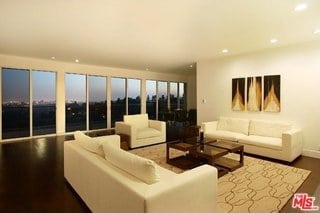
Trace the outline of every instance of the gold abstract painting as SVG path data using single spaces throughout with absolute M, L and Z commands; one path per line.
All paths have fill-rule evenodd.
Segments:
M 247 110 L 250 111 L 261 111 L 262 97 L 262 77 L 260 76 L 258 77 L 248 77 L 247 80 Z
M 245 109 L 245 102 L 244 98 L 245 90 L 245 78 L 234 78 L 236 79 L 232 79 L 232 110 L 240 111 L 244 111 Z
M 264 108 L 263 106 L 264 111 L 271 112 L 280 112 L 280 75 L 274 75 L 270 76 L 264 76 Z

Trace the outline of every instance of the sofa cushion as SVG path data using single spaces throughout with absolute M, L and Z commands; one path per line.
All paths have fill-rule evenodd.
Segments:
M 268 148 L 276 150 L 282 150 L 282 140 L 279 138 L 272 137 L 268 137 L 253 135 L 249 135 L 251 136 L 244 136 L 239 139 L 239 143 L 244 144 L 252 145 L 255 146 Z M 263 153 L 259 153 L 262 154 L 263 156 Z
M 251 120 L 249 130 L 249 135 L 256 135 L 260 136 L 273 137 L 282 138 L 282 133 L 291 129 L 292 127 L 292 125 L 288 123 L 284 122 L 273 121 L 257 120 Z
M 217 130 L 220 130 L 229 131 L 241 133 L 247 135 L 248 135 L 249 127 L 249 121 L 248 119 L 230 118 L 224 117 L 220 117 L 220 118 L 217 125 Z
M 108 143 L 104 143 L 103 145 L 103 149 L 105 154 L 105 158 L 114 165 L 119 168 L 134 176 L 144 182 L 148 184 L 152 184 L 159 181 L 160 177 L 157 170 L 156 164 L 152 160 L 146 159 L 128 152 L 121 149 L 113 146 Z
M 138 139 L 148 138 L 157 137 L 161 136 L 161 132 L 155 129 L 151 128 L 143 128 L 141 129 L 137 129 L 136 136 L 137 140 Z
M 148 126 L 148 114 L 138 114 L 136 115 L 125 115 L 124 117 L 124 121 L 127 125 L 128 124 L 135 126 L 138 129 L 147 128 Z
M 240 133 L 228 131 L 218 130 L 216 131 L 210 132 L 205 135 L 206 138 L 215 139 L 220 139 L 234 141 L 238 141 L 238 138 L 245 136 L 245 135 Z
M 83 132 L 77 131 L 74 134 L 75 142 L 77 143 L 83 148 L 93 153 L 95 153 L 103 157 L 104 157 L 104 152 L 101 143 L 102 142 L 98 139 L 92 138 L 86 135 Z

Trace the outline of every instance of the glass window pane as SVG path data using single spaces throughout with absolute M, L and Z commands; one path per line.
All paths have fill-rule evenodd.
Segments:
M 170 110 L 173 111 L 177 109 L 178 107 L 178 83 L 172 82 L 170 84 Z
M 179 83 L 179 103 L 180 109 L 186 109 L 185 98 L 185 83 Z
M 106 77 L 93 76 L 89 76 L 88 78 L 89 84 L 89 128 L 90 130 L 95 129 L 102 129 L 107 127 L 107 114 L 106 95 L 107 97 L 106 90 Z
M 67 132 L 79 130 L 86 130 L 86 77 L 85 75 L 75 74 L 66 74 L 65 79 L 66 85 L 65 83 L 66 89 L 66 130 Z
M 156 91 L 156 81 L 150 80 L 146 80 L 146 111 L 148 115 L 149 119 L 153 119 L 156 120 L 156 104 L 157 100 Z
M 56 132 L 56 85 L 55 87 L 56 79 L 56 75 L 54 72 L 34 71 L 32 73 L 32 84 L 33 114 L 32 112 L 33 118 L 33 135 L 51 134 Z
M 126 85 L 126 80 L 122 78 L 111 78 L 111 126 L 114 127 L 116 121 L 122 121 L 123 119 L 123 115 L 127 114 L 126 113 L 126 89 L 125 91 Z
M 128 79 L 128 87 L 127 85 L 128 93 L 128 114 L 140 114 L 141 112 L 141 80 L 135 79 Z
M 167 82 L 158 81 L 158 120 L 164 120 L 165 118 L 165 113 L 168 112 L 168 101 Z
M 17 69 L 3 68 L 2 71 L 2 139 L 16 138 L 21 137 L 26 137 L 30 136 L 30 107 L 29 102 L 30 98 L 29 93 L 29 70 Z

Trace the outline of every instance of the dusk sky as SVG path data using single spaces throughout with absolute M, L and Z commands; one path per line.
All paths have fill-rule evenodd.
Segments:
M 2 100 L 3 102 L 14 101 L 18 101 L 29 102 L 29 72 L 28 70 L 3 68 L 2 71 Z
M 2 94 L 3 102 L 12 101 L 20 101 L 29 102 L 29 70 L 2 68 Z M 56 72 L 32 71 L 33 101 L 38 101 L 42 100 L 47 101 L 54 101 L 56 96 Z M 86 76 L 81 74 L 66 74 L 65 77 L 66 97 L 66 101 L 73 100 L 80 102 L 86 102 Z M 106 100 L 106 77 L 94 76 L 88 76 L 90 102 L 98 102 Z M 125 96 L 125 79 L 121 78 L 111 77 L 111 100 L 123 99 Z M 128 79 L 128 97 L 135 98 L 141 94 L 141 80 L 137 79 Z M 146 80 L 146 93 L 151 97 L 156 94 L 156 81 L 150 80 Z M 162 95 L 167 96 L 167 87 L 168 83 L 163 81 L 158 81 L 158 96 L 161 97 Z M 170 83 L 171 89 L 171 93 L 177 96 L 177 83 Z M 184 91 L 184 84 L 179 82 L 180 96 L 182 96 Z
M 86 77 L 85 75 L 75 74 L 66 74 L 65 79 L 66 85 L 65 83 L 66 91 L 66 101 L 73 100 L 73 101 L 82 102 L 86 102 Z
M 49 101 L 55 101 L 56 99 L 56 85 L 55 87 L 56 79 L 56 73 L 54 72 L 32 71 L 33 93 L 33 101 L 42 101 L 40 100 Z
M 94 76 L 90 76 L 88 77 L 89 81 L 89 102 L 101 102 L 106 101 L 106 77 Z

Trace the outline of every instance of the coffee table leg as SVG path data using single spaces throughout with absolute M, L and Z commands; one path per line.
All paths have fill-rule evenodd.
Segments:
M 244 149 L 245 148 L 241 147 L 240 151 L 239 155 L 240 153 L 240 162 L 241 166 L 243 166 L 244 156 Z
M 170 160 L 169 155 L 169 146 L 170 145 L 166 144 L 166 162 L 169 162 L 169 158 Z

